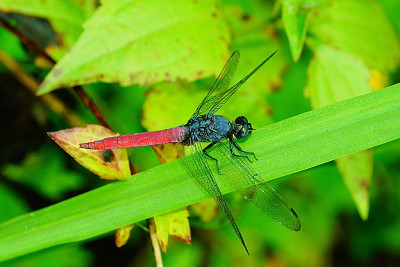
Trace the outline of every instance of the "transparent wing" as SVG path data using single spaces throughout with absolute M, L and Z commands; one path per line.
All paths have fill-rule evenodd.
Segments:
M 196 110 L 192 117 L 196 117 L 200 115 L 209 114 L 211 109 L 218 100 L 227 90 L 238 64 L 240 57 L 239 51 L 235 51 L 231 56 L 223 68 L 221 72 L 211 88 Z
M 301 224 L 299 219 L 296 213 L 283 198 L 269 185 L 258 176 L 250 165 L 248 159 L 244 157 L 238 157 L 232 155 L 227 143 L 219 143 L 214 146 L 211 155 L 221 161 L 219 165 L 223 177 L 232 187 L 243 195 L 245 199 L 251 202 L 261 210 L 266 215 L 290 229 L 296 231 L 300 230 Z
M 210 167 L 208 163 L 209 160 L 204 154 L 200 143 L 196 143 L 193 145 L 188 147 L 187 146 L 188 150 L 192 150 L 193 154 L 182 158 L 184 165 L 191 174 L 196 180 L 201 187 L 215 200 L 223 212 L 225 213 L 247 253 L 249 254 L 248 250 L 240 231 L 232 214 L 219 188 L 211 171 Z
M 233 86 L 229 88 L 229 84 L 232 78 L 237 66 L 239 59 L 239 52 L 235 51 L 224 67 L 213 86 L 208 93 L 194 113 L 193 116 L 196 116 L 206 114 L 215 114 L 229 99 L 244 83 L 276 53 L 276 51 L 273 53 L 260 64 L 251 72 L 241 80 Z

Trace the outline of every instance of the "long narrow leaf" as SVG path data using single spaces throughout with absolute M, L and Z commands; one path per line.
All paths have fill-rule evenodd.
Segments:
M 185 171 L 179 160 L 133 175 L 129 181 L 118 181 L 43 209 L 17 217 L 0 225 L 0 260 L 5 260 L 56 245 L 84 240 L 111 231 L 120 227 L 197 202 L 208 197 L 189 175 Z M 400 83 L 379 91 L 330 105 L 256 130 L 242 146 L 245 150 L 255 152 L 259 160 L 253 163 L 253 167 L 263 179 L 270 180 L 316 166 L 343 156 L 400 138 Z M 220 183 L 222 192 L 226 193 L 230 191 L 224 183 Z M 215 177 L 220 181 L 217 172 Z

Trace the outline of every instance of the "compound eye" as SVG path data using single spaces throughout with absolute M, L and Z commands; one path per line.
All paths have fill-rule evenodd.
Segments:
M 239 125 L 244 125 L 248 123 L 248 122 L 247 118 L 243 116 L 240 116 L 235 119 L 235 123 Z
M 237 133 L 235 134 L 236 138 L 240 139 L 244 138 L 249 134 L 250 134 L 252 130 L 251 125 L 250 126 L 247 122 L 247 124 L 241 125 L 241 127 Z

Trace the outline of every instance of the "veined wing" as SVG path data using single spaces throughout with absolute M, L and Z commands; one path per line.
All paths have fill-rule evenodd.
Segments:
M 225 213 L 247 253 L 249 254 L 249 252 L 239 229 L 223 195 L 218 186 L 212 173 L 207 159 L 202 150 L 200 143 L 196 143 L 191 146 L 186 147 L 189 149 L 192 149 L 194 153 L 182 158 L 184 165 L 200 185 L 217 203 L 223 212 Z
M 225 65 L 211 88 L 196 110 L 192 117 L 197 117 L 200 115 L 209 114 L 212 107 L 217 100 L 218 102 L 218 98 L 226 92 L 229 87 L 229 85 L 236 69 L 240 58 L 240 54 L 239 51 L 235 51 L 231 56 Z
M 284 199 L 281 195 L 280 195 L 266 182 L 260 179 L 251 166 L 247 158 L 243 157 L 239 157 L 231 155 L 231 152 L 226 143 L 218 143 L 213 150 L 211 155 L 226 162 L 226 160 L 230 162 L 230 164 L 220 164 L 220 169 L 223 177 L 232 187 L 243 195 L 245 199 L 251 202 L 261 210 L 266 215 L 290 229 L 296 231 L 300 230 L 301 226 L 300 220 L 295 212 Z
M 239 52 L 235 51 L 224 67 L 213 86 L 210 90 L 197 109 L 193 116 L 196 116 L 204 114 L 215 114 L 229 99 L 244 83 L 276 53 L 276 51 L 268 57 L 251 72 L 237 83 L 233 86 L 229 88 L 229 84 L 233 76 L 233 74 L 236 69 L 239 59 Z

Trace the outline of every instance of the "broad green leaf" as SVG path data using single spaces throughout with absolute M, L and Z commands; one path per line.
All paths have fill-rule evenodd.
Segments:
M 84 167 L 104 179 L 109 179 L 113 180 L 122 179 L 127 179 L 130 175 L 130 171 L 127 153 L 126 149 L 100 150 L 92 150 L 80 148 L 79 144 L 103 139 L 109 137 L 115 136 L 119 135 L 102 126 L 96 125 L 89 125 L 84 128 L 79 127 L 48 133 L 53 140 L 79 163 Z
M 306 89 L 310 97 L 313 108 L 319 108 L 336 102 L 372 92 L 372 88 L 368 81 L 371 75 L 368 69 L 360 59 L 354 56 L 330 47 L 329 46 L 312 43 L 312 48 L 314 51 L 314 56 L 310 63 L 308 71 L 308 83 Z M 367 219 L 369 200 L 369 189 L 372 173 L 373 164 L 366 157 L 368 152 L 361 152 L 358 156 L 357 153 L 351 156 L 338 160 L 339 169 L 343 179 L 353 198 L 362 218 Z M 363 166 L 365 170 L 362 174 L 360 173 L 356 174 L 347 170 L 355 170 L 361 168 L 358 166 Z M 359 179 L 363 179 L 363 185 L 360 185 Z
M 215 66 L 227 59 L 229 55 L 227 51 L 230 38 L 225 24 L 213 0 L 195 2 L 182 0 L 176 1 L 165 1 L 157 0 L 150 2 L 143 0 L 126 0 L 122 1 L 105 1 L 101 6 L 84 26 L 85 30 L 73 48 L 54 68 L 46 78 L 38 94 L 45 94 L 57 88 L 92 83 L 97 81 L 110 82 L 118 82 L 122 85 L 138 84 L 143 85 L 152 84 L 162 81 L 174 81 L 184 79 L 192 81 L 196 79 L 214 74 L 218 71 Z
M 48 20 L 53 27 L 56 33 L 59 34 L 59 39 L 65 48 L 69 48 L 78 38 L 82 31 L 82 25 L 84 21 L 92 12 L 88 7 L 82 9 L 77 1 L 67 0 L 50 0 L 40 1 L 18 0 L 2 0 L 0 3 L 0 11 L 5 12 L 19 13 L 24 15 L 42 18 Z
M 311 61 L 307 72 L 308 76 L 308 80 L 306 88 L 306 94 L 310 99 L 313 108 L 319 108 L 340 101 L 368 93 L 372 91 L 369 81 L 371 74 L 369 70 L 361 60 L 355 56 L 323 44 L 317 44 L 313 42 L 311 46 L 314 51 L 314 55 Z
M 91 238 L 144 219 L 178 209 L 209 197 L 197 184 L 182 165 L 180 159 L 137 174 L 125 181 L 117 181 L 43 209 L 16 217 L 0 225 L 0 245 L 2 249 L 0 260 L 4 260 L 49 247 L 71 242 L 75 242 Z M 255 152 L 259 160 L 251 164 L 254 169 L 264 180 L 270 180 L 297 172 L 400 138 L 400 83 L 381 90 L 327 106 L 257 129 L 242 145 L 243 149 Z M 212 163 L 211 167 L 223 193 L 232 191 L 222 180 Z
M 332 46 L 361 58 L 369 67 L 380 71 L 387 72 L 394 69 L 400 61 L 400 43 L 391 24 L 388 20 L 382 8 L 378 2 L 374 0 L 367 0 L 363 1 L 355 0 L 336 0 L 328 7 L 319 9 L 318 12 L 314 12 L 309 24 L 309 31 L 320 40 Z
M 369 206 L 369 195 L 373 166 L 373 150 L 366 150 L 335 160 L 346 186 L 349 190 L 357 207 L 359 213 L 362 219 L 365 220 L 368 218 Z

